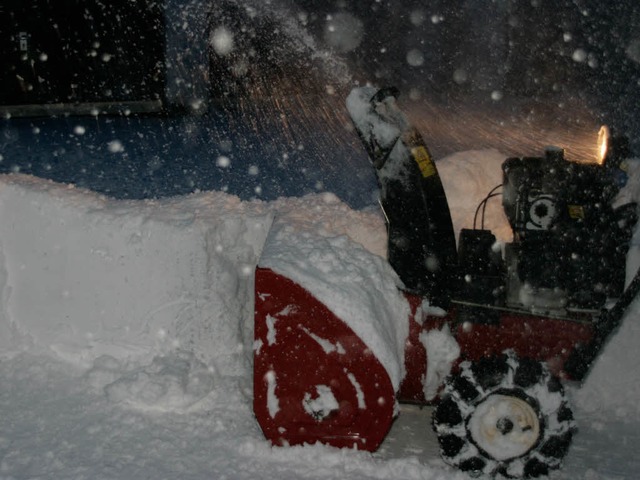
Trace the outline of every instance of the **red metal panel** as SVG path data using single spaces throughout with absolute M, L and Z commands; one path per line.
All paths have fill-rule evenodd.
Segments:
M 352 447 L 372 451 L 380 445 L 392 424 L 395 405 L 395 393 L 386 370 L 363 342 L 346 324 L 301 286 L 269 269 L 257 268 L 255 278 L 254 411 L 258 421 L 266 437 L 278 446 L 319 442 L 338 447 Z M 316 414 L 317 419 L 309 410 L 317 409 L 327 391 L 337 404 L 328 415 Z
M 501 314 L 499 322 L 495 324 L 485 324 L 469 322 L 465 322 L 456 326 L 455 335 L 460 346 L 462 359 L 474 361 L 486 356 L 497 355 L 507 349 L 512 349 L 520 357 L 526 357 L 546 362 L 554 375 L 567 379 L 568 377 L 563 370 L 564 364 L 571 353 L 579 345 L 588 343 L 593 335 L 593 324 L 531 315 L 505 312 Z
M 421 333 L 435 329 L 441 329 L 444 324 L 448 322 L 461 351 L 459 362 L 463 360 L 476 361 L 484 357 L 498 355 L 508 349 L 513 350 L 520 357 L 526 357 L 546 362 L 553 374 L 563 379 L 571 379 L 563 370 L 565 362 L 578 345 L 586 345 L 593 337 L 593 324 L 589 322 L 581 322 L 565 319 L 551 318 L 529 314 L 495 310 L 496 323 L 459 322 L 455 308 L 445 317 L 427 316 L 421 319 L 414 318 L 423 299 L 406 293 L 412 312 L 408 337 L 405 349 L 405 363 L 406 375 L 402 382 L 397 397 L 402 402 L 425 404 L 423 384 L 428 366 L 428 359 L 426 350 L 419 338 Z

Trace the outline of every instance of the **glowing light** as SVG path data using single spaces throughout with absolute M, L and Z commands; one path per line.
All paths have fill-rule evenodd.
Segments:
M 603 164 L 607 154 L 609 139 L 610 134 L 607 126 L 603 125 L 600 129 L 598 133 L 597 154 L 597 160 L 598 164 Z

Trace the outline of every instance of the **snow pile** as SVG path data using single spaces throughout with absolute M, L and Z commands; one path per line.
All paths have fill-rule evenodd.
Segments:
M 629 310 L 620 328 L 609 341 L 595 362 L 592 370 L 582 386 L 574 393 L 576 405 L 586 412 L 613 415 L 626 419 L 632 418 L 637 419 L 640 414 L 640 372 L 636 367 L 640 361 L 638 346 L 640 339 L 640 303 L 637 299 Z
M 103 355 L 96 359 L 93 366 L 87 374 L 87 378 L 97 387 L 102 386 L 104 379 L 112 375 L 115 379 L 103 386 L 107 398 L 113 403 L 122 403 L 145 410 L 176 411 L 188 409 L 211 393 L 215 385 L 213 369 L 197 359 L 192 352 L 179 351 L 163 356 L 155 357 L 150 365 L 139 367 L 120 376 L 121 366 L 117 359 Z
M 419 338 L 425 349 L 427 354 L 427 362 L 428 368 L 423 383 L 423 389 L 425 398 L 428 402 L 435 398 L 444 382 L 445 378 L 450 374 L 454 362 L 459 358 L 460 352 L 460 347 L 451 333 L 449 326 L 445 324 L 441 330 L 436 329 L 421 332 Z
M 0 322 L 0 346 L 11 349 L 32 347 L 40 351 L 51 350 L 64 359 L 87 366 L 100 355 L 109 355 L 115 358 L 149 360 L 155 355 L 180 348 L 187 349 L 208 360 L 212 360 L 211 348 L 215 346 L 216 367 L 228 371 L 235 371 L 239 363 L 233 359 L 243 351 L 239 317 L 250 316 L 252 272 L 271 221 L 270 213 L 223 194 L 140 202 L 112 201 L 84 191 L 24 176 L 5 176 L 0 181 L 0 289 L 3 301 Z

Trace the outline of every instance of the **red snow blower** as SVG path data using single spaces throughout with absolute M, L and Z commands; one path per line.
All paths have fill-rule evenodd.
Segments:
M 353 295 L 353 308 L 332 308 L 332 294 L 320 284 L 326 264 L 316 265 L 312 236 L 304 234 L 309 250 L 296 253 L 303 261 L 291 260 L 296 254 L 287 241 L 286 226 L 271 232 L 255 275 L 254 412 L 266 437 L 276 445 L 316 443 L 374 451 L 384 439 L 397 412 L 397 401 L 435 405 L 432 422 L 445 462 L 470 473 L 535 478 L 561 466 L 576 427 L 561 383 L 583 380 L 611 333 L 615 331 L 640 288 L 639 275 L 624 289 L 626 253 L 637 217 L 635 203 L 613 207 L 620 186 L 621 162 L 630 155 L 625 139 L 601 135 L 605 150 L 599 163 L 566 162 L 561 149 L 548 148 L 542 157 L 509 158 L 502 164 L 503 180 L 478 206 L 478 215 L 491 197 L 501 194 L 504 211 L 514 234 L 512 243 L 500 244 L 488 229 L 462 229 L 457 246 L 446 196 L 435 164 L 422 138 L 396 106 L 397 89 L 354 88 L 347 100 L 347 108 L 377 174 L 388 232 L 388 263 L 401 281 L 402 307 L 391 324 L 371 320 L 371 336 L 362 322 L 351 320 L 370 307 L 369 317 L 394 317 L 383 310 L 389 302 L 373 292 L 385 291 L 388 299 L 398 292 L 395 284 L 386 289 L 377 276 L 359 277 L 362 295 Z M 397 344 L 400 336 L 400 379 L 384 346 Z M 350 277 L 351 267 L 335 278 Z

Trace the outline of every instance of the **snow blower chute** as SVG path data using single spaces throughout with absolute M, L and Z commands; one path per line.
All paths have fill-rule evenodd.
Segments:
M 388 235 L 388 261 L 377 256 L 344 237 L 330 237 L 310 228 L 273 223 L 255 277 L 254 411 L 264 433 L 276 446 L 321 442 L 332 446 L 376 450 L 388 432 L 396 412 L 396 401 L 436 405 L 432 422 L 445 462 L 471 473 L 535 478 L 559 467 L 570 445 L 574 429 L 573 417 L 562 387 L 562 380 L 582 380 L 640 289 L 640 275 L 624 290 L 625 259 L 632 230 L 637 220 L 635 203 L 614 207 L 621 162 L 629 155 L 624 139 L 602 136 L 609 148 L 599 163 L 582 164 L 565 161 L 562 149 L 549 148 L 542 157 L 509 158 L 503 163 L 502 204 L 513 233 L 513 241 L 500 249 L 492 232 L 482 229 L 462 229 L 457 246 L 445 193 L 435 164 L 424 141 L 396 105 L 397 89 L 354 88 L 347 100 L 347 108 L 378 176 Z

